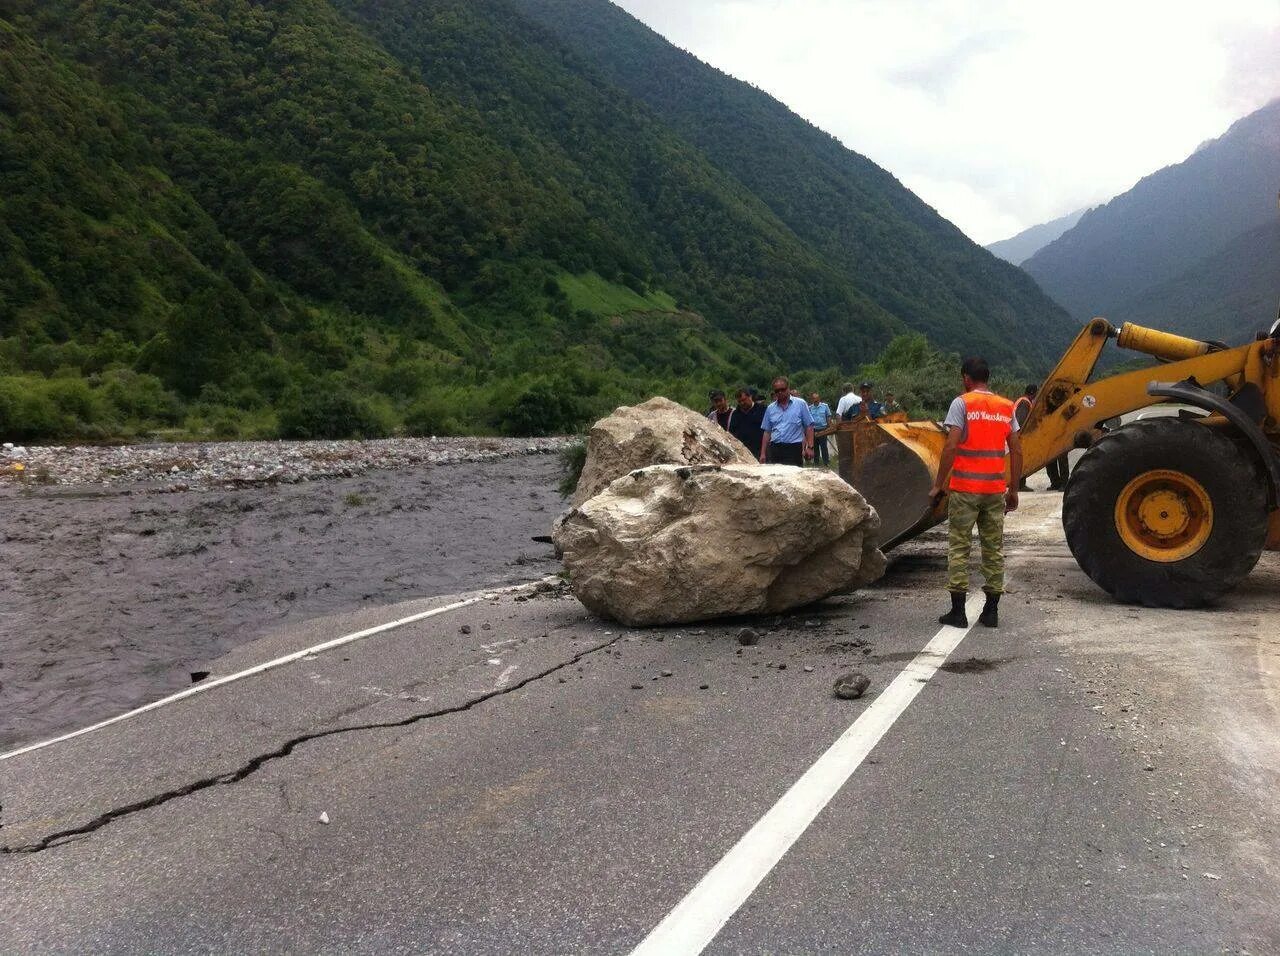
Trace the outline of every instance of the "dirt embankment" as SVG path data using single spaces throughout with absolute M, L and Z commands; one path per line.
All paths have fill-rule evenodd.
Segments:
M 0 749 L 85 725 L 190 684 L 190 670 L 279 624 L 344 610 L 535 578 L 558 569 L 549 546 L 530 539 L 546 533 L 563 503 L 555 488 L 560 470 L 556 456 L 476 449 L 480 462 L 403 464 L 383 469 L 357 454 L 342 466 L 360 472 L 352 477 L 288 484 L 255 481 L 228 489 L 224 466 L 209 463 L 185 493 L 164 493 L 169 484 L 125 483 L 103 487 L 101 477 L 65 484 L 6 483 L 0 487 L 0 595 Z M 81 460 L 77 473 L 88 477 L 98 466 Z

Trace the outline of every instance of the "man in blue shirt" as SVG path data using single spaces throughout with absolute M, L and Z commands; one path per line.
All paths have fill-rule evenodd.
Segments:
M 822 431 L 828 427 L 831 419 L 831 410 L 828 404 L 822 401 L 819 393 L 813 392 L 810 396 L 809 410 L 813 421 L 815 432 Z M 814 444 L 814 459 L 815 465 L 819 462 L 824 466 L 829 466 L 828 435 L 815 435 Z
M 870 383 L 864 382 L 861 386 L 862 408 L 867 417 L 873 420 L 883 417 L 884 411 L 881 403 L 873 399 L 873 387 Z
M 803 400 L 792 400 L 788 381 L 784 376 L 773 380 L 772 389 L 775 399 L 766 410 L 762 424 L 763 432 L 761 463 L 782 464 L 803 467 L 804 459 L 811 459 L 813 454 L 813 421 L 809 407 Z

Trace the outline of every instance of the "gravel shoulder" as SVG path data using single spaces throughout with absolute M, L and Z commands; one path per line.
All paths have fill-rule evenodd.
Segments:
M 245 443 L 144 448 L 23 449 L 27 479 L 0 481 L 0 538 L 6 558 L 0 565 L 0 751 L 91 723 L 189 685 L 192 670 L 271 629 L 329 614 L 536 578 L 559 568 L 550 547 L 530 539 L 544 534 L 564 504 L 557 492 L 559 440 L 452 439 L 433 441 Z

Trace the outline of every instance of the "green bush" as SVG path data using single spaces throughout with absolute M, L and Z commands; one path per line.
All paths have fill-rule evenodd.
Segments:
M 390 433 L 390 424 L 371 403 L 361 399 L 339 386 L 311 388 L 284 407 L 279 416 L 279 437 L 293 439 L 350 439 L 384 437 Z
M 464 435 L 468 430 L 462 420 L 464 411 L 458 398 L 444 395 L 433 395 L 419 400 L 407 409 L 403 417 L 404 427 L 409 434 L 417 436 Z
M 17 442 L 25 442 L 60 437 L 64 432 L 65 420 L 43 386 L 45 381 L 35 376 L 0 376 L 0 438 Z
M 581 426 L 587 415 L 582 400 L 572 391 L 567 383 L 559 380 L 552 381 L 543 379 L 535 382 L 520 393 L 511 405 L 500 413 L 500 427 L 505 434 L 516 436 L 544 436 L 571 433 Z
M 573 494 L 577 487 L 587 458 L 587 445 L 584 438 L 571 443 L 563 448 L 559 454 L 559 461 L 561 469 L 561 478 L 558 484 L 558 490 L 563 498 L 567 498 Z
M 108 370 L 96 377 L 98 392 L 120 419 L 168 425 L 176 424 L 181 419 L 181 405 L 176 396 L 166 390 L 162 382 L 155 376 L 121 368 Z

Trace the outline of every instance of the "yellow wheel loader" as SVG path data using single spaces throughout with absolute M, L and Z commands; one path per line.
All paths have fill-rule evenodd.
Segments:
M 1120 601 L 1163 607 L 1197 607 L 1230 591 L 1252 570 L 1265 548 L 1280 550 L 1280 321 L 1250 344 L 1231 348 L 1125 323 L 1119 330 L 1101 317 L 1087 324 L 1042 386 L 1022 430 L 1025 473 L 1032 474 L 1069 449 L 1088 449 L 1072 473 L 1064 495 L 1062 515 L 1068 546 L 1087 576 Z M 835 430 L 842 474 L 881 514 L 883 547 L 890 548 L 946 519 L 946 502 L 934 506 L 929 496 L 946 436 L 938 422 L 841 423 Z M 1166 364 L 1089 381 L 1096 363 L 1111 338 L 1121 347 L 1154 356 Z M 1169 412 L 1110 428 L 1123 415 L 1163 403 Z

